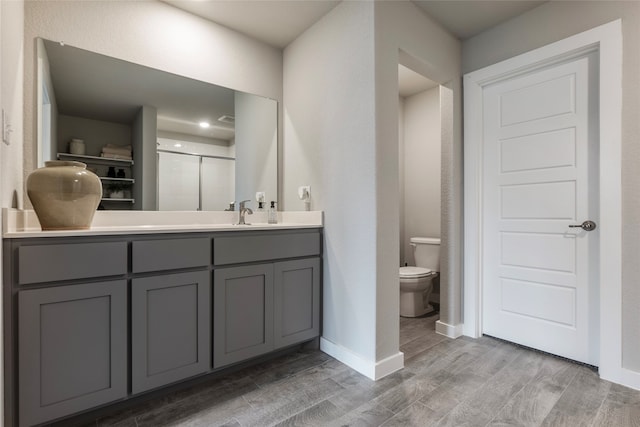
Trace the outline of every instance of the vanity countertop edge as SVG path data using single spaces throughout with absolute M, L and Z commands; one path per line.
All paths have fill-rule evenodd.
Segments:
M 28 238 L 88 236 L 198 232 L 227 231 L 241 232 L 251 231 L 322 228 L 324 224 L 322 211 L 288 211 L 278 212 L 278 224 L 267 224 L 267 212 L 257 212 L 247 216 L 248 225 L 234 225 L 238 218 L 238 212 L 220 211 L 198 211 L 194 212 L 170 211 L 97 211 L 89 229 L 83 230 L 66 230 L 42 231 L 34 211 L 9 208 L 2 208 L 2 236 L 7 239 Z

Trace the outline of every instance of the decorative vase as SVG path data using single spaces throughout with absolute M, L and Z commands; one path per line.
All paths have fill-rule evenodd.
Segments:
M 99 177 L 86 169 L 86 164 L 73 161 L 46 161 L 44 167 L 34 171 L 27 177 L 27 192 L 43 230 L 76 230 L 89 229 L 95 212 L 100 202 L 102 195 L 102 185 Z
M 69 150 L 70 154 L 79 155 L 85 155 L 86 149 L 84 141 L 80 139 L 72 139 L 69 144 Z

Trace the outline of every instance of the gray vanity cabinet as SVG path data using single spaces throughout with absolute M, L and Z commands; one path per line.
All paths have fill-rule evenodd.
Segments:
M 51 287 L 20 291 L 18 295 L 19 319 L 18 327 L 19 357 L 19 418 L 21 426 L 33 425 L 77 412 L 125 397 L 127 392 L 127 285 L 125 280 L 110 281 Z
M 217 368 L 251 358 L 273 350 L 273 299 L 274 285 L 272 264 L 261 264 L 257 265 L 221 268 L 214 271 L 213 326 L 214 324 L 213 367 Z
M 213 366 L 217 368 L 241 361 L 281 348 L 306 341 L 318 336 L 320 327 L 320 262 L 318 257 L 271 263 L 245 266 L 220 268 L 214 271 L 214 345 Z
M 203 271 L 169 274 L 132 279 L 132 393 L 137 393 L 158 387 L 206 372 L 210 369 L 210 288 L 209 271 Z
M 305 259 L 274 263 L 274 343 L 276 349 L 302 342 L 319 336 L 320 332 L 320 258 L 308 258 Z
M 214 273 L 213 322 L 214 334 L 213 367 L 217 368 L 242 361 L 281 348 L 306 341 L 319 336 L 320 276 L 321 235 L 317 230 L 293 232 L 230 234 L 213 237 Z
M 138 397 L 149 391 L 212 372 L 319 336 L 322 241 L 319 229 L 216 232 L 3 239 L 4 376 L 5 406 L 4 421 L 7 426 L 29 426 L 45 424 L 55 420 L 62 422 L 81 412 Z

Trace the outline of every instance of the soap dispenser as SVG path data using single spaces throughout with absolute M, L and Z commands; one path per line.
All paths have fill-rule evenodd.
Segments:
M 271 204 L 268 211 L 268 224 L 277 224 L 277 213 L 275 205 L 276 201 L 271 201 Z
M 257 210 L 261 212 L 265 212 L 265 203 L 266 205 L 265 198 L 265 192 L 261 191 L 257 192 L 256 193 L 256 202 L 258 202 L 258 206 Z

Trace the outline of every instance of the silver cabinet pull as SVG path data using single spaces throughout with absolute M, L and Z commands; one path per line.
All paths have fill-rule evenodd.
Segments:
M 581 224 L 573 224 L 568 226 L 571 228 L 581 228 L 586 231 L 591 231 L 596 230 L 597 226 L 595 222 L 590 220 L 586 220 Z

